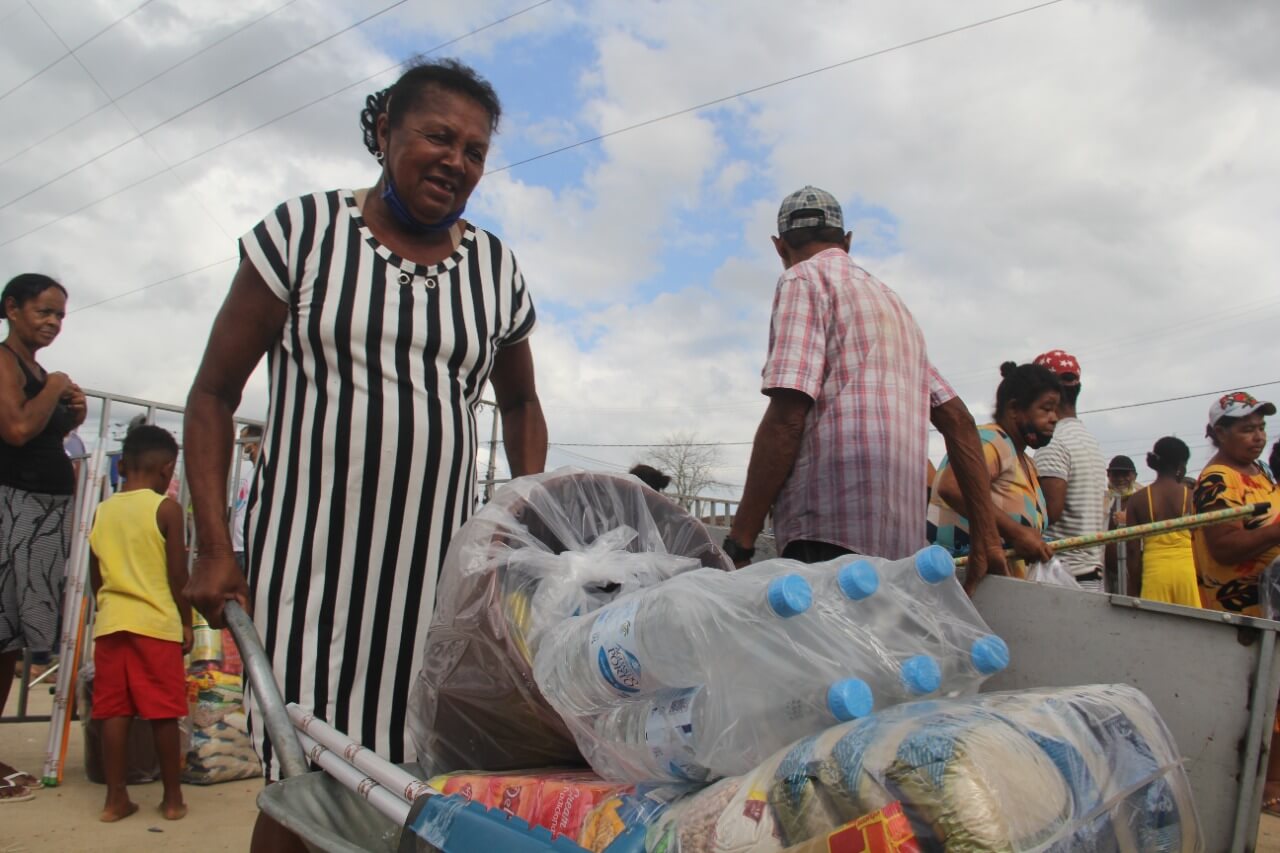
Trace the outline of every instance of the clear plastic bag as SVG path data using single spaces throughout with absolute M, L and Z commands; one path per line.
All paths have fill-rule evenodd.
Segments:
M 983 695 L 962 700 L 913 702 L 806 738 L 779 751 L 749 774 L 724 780 L 675 804 L 650 828 L 646 848 L 653 853 L 824 851 L 831 835 L 853 835 L 846 849 L 978 851 L 1092 851 L 1194 853 L 1204 850 L 1189 784 L 1173 739 L 1146 697 L 1128 685 L 1098 685 Z
M 1046 563 L 1038 562 L 1031 565 L 1027 573 L 1027 580 L 1041 583 L 1078 589 L 1082 589 L 1079 583 L 1067 568 L 1061 559 L 1056 556 Z
M 577 614 L 589 613 L 617 597 L 697 567 L 727 570 L 733 567 L 698 520 L 634 478 L 564 468 L 550 473 L 520 478 L 505 486 L 453 537 L 442 569 L 432 623 L 427 633 L 423 666 L 411 695 L 410 731 L 421 763 L 431 774 L 466 769 L 502 770 L 581 765 L 583 760 L 563 722 L 540 695 L 532 676 L 532 657 L 546 630 Z
M 1272 620 L 1280 620 L 1280 558 L 1275 558 L 1262 573 L 1259 581 L 1260 587 L 1259 592 L 1263 617 Z
M 982 620 L 956 579 L 953 559 L 942 549 L 934 546 L 901 561 L 848 557 L 813 565 L 780 559 L 759 563 L 730 574 L 702 570 L 682 574 L 563 623 L 540 640 L 533 675 L 543 695 L 567 722 L 588 762 L 603 778 L 627 782 L 704 782 L 745 772 L 786 743 L 883 708 L 920 698 L 971 695 L 987 677 L 1009 665 L 1009 649 Z

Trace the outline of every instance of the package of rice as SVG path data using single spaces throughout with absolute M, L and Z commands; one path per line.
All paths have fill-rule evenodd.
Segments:
M 1090 851 L 1097 853 L 1201 853 L 1204 849 L 1189 783 L 1174 741 L 1148 699 L 1128 685 L 1097 685 L 928 701 L 898 706 L 793 743 L 744 776 L 732 777 L 674 804 L 649 833 L 648 850 L 666 853 L 763 853 L 879 849 L 898 853 L 992 851 L 1007 853 Z

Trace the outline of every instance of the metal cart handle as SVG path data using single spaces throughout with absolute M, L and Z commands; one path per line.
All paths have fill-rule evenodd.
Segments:
M 239 648 L 246 676 L 254 692 L 281 769 L 282 779 L 309 773 L 309 765 L 290 719 L 268 658 L 252 621 L 236 601 L 227 601 L 224 607 L 225 620 Z

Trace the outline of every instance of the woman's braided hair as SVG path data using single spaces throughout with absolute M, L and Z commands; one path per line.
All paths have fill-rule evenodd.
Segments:
M 417 56 L 406 63 L 406 71 L 392 86 L 369 95 L 360 116 L 360 124 L 366 149 L 376 157 L 380 150 L 377 135 L 378 118 L 385 113 L 392 128 L 398 127 L 408 112 L 421 105 L 428 97 L 431 89 L 445 90 L 468 97 L 484 109 L 490 117 L 490 132 L 497 133 L 501 114 L 501 104 L 491 84 L 468 66 L 454 59 L 430 60 Z

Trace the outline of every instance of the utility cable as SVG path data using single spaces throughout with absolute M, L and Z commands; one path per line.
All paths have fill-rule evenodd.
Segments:
M 396 0 L 381 9 L 255 72 L 233 84 L 158 122 L 136 135 L 125 140 L 23 193 L 0 204 L 0 210 L 6 209 L 13 204 L 28 197 L 121 149 L 137 139 L 189 114 L 202 106 L 315 49 L 350 31 L 359 27 L 404 4 L 410 0 Z
M 181 179 L 152 142 L 139 134 L 141 140 L 165 168 L 166 173 L 172 175 L 180 190 L 186 192 L 201 208 L 212 223 L 229 240 L 233 239 L 229 232 L 221 224 L 204 203 L 200 196 Z M 68 53 L 103 95 L 107 98 L 127 124 L 137 132 L 137 126 L 124 110 L 110 94 L 97 77 L 77 55 L 68 48 Z M 49 31 L 65 48 L 67 45 L 61 36 L 42 14 L 32 5 L 33 11 Z
M 293 109 L 172 164 L 172 168 L 178 168 L 275 123 L 396 69 L 402 66 L 397 63 Z M 153 174 L 140 179 L 17 235 L 0 242 L 0 247 L 8 245 L 40 231 L 154 179 L 159 174 Z M 553 0 L 539 0 L 531 5 L 437 45 L 424 52 L 430 54 L 513 19 L 548 3 Z
M 236 28 L 175 63 L 154 74 L 137 84 L 114 97 L 113 101 L 118 101 L 143 88 L 151 83 L 190 62 L 271 16 L 296 3 L 299 0 L 287 0 L 281 5 L 276 7 Z M 91 118 L 110 108 L 114 104 L 108 103 L 100 106 L 89 113 L 77 118 L 12 154 L 0 162 L 1 167 L 30 151 L 78 124 Z
M 644 120 L 513 162 L 492 170 L 487 173 L 498 173 L 635 130 L 688 114 L 698 112 L 737 99 L 839 68 L 871 59 L 1042 9 L 1060 3 L 1064 0 L 1047 0 L 1041 3 L 894 45 L 757 86 Z
M 155 0 L 146 0 L 126 14 L 117 18 L 74 48 L 70 48 L 59 38 L 67 52 L 0 95 L 0 102 L 19 90 L 75 53 L 148 5 Z M 26 4 L 47 27 L 47 22 L 31 1 L 27 0 Z

